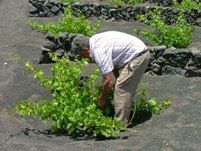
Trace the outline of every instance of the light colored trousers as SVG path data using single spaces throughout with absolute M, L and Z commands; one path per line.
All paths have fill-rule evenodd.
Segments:
M 117 79 L 115 86 L 114 96 L 114 100 L 115 116 L 118 120 L 122 122 L 125 126 L 128 124 L 131 110 L 131 105 L 132 105 L 135 94 L 135 92 L 140 81 L 142 77 L 142 76 L 146 69 L 148 65 L 150 58 L 150 54 L 149 52 L 145 52 L 145 53 L 135 58 L 131 61 L 123 68 L 121 73 L 119 77 Z

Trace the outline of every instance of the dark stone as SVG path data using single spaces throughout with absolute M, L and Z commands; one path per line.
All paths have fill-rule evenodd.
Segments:
M 163 57 L 159 56 L 161 57 L 158 57 L 156 60 L 155 58 L 153 62 L 158 64 L 162 66 L 165 65 L 166 61 Z
M 188 62 L 191 56 L 191 52 L 185 49 L 178 49 L 174 51 L 169 50 L 165 50 L 163 54 L 162 55 L 165 60 L 166 60 L 166 64 L 172 66 L 177 67 L 184 68 Z
M 55 43 L 56 43 L 56 39 L 55 39 L 54 35 L 53 35 L 49 33 L 48 32 L 45 36 L 45 39 L 49 40 Z
M 45 17 L 46 15 L 45 16 L 44 12 L 40 11 L 38 16 L 41 17 Z
M 62 32 L 64 33 L 59 33 L 58 40 L 60 43 L 65 43 L 69 41 L 68 37 L 69 39 L 68 34 L 67 32 Z
M 152 65 L 152 70 L 155 74 L 160 75 L 162 74 L 161 68 L 162 70 L 162 68 L 159 64 L 155 63 Z
M 201 18 L 198 18 L 196 21 L 196 25 L 201 27 Z
M 57 51 L 56 49 L 56 56 L 60 58 L 63 56 L 64 56 L 64 52 L 66 52 L 62 49 L 58 49 Z
M 31 0 L 33 1 L 28 1 L 34 6 L 36 6 L 38 2 L 35 0 Z
M 193 63 L 194 61 L 195 66 L 200 67 L 201 67 L 201 50 L 192 50 L 191 52 L 193 56 L 192 59 Z
M 187 70 L 176 67 L 168 66 L 164 66 L 162 69 L 162 75 L 167 75 L 165 74 L 172 75 L 176 75 L 176 74 L 185 76 L 186 72 L 186 71 Z
M 101 15 L 101 11 L 100 10 L 96 10 L 96 8 L 93 12 L 93 15 L 97 17 L 99 17 Z
M 29 8 L 29 13 L 34 13 L 38 12 L 38 9 L 36 7 L 31 4 L 29 4 L 28 10 Z
M 55 50 L 59 48 L 60 46 L 59 45 L 54 43 L 54 42 L 47 40 L 44 42 L 43 42 L 42 46 L 48 49 Z
M 173 0 L 157 0 L 157 1 L 160 5 L 165 7 L 173 5 Z
M 55 15 L 56 14 L 59 12 L 59 8 L 57 6 L 53 6 L 51 9 L 51 13 L 52 11 Z
M 43 11 L 45 15 L 46 14 L 47 15 L 50 11 L 51 10 L 47 7 L 43 7 Z
M 175 60 L 180 66 L 182 68 L 184 68 L 188 62 L 192 55 L 190 51 L 187 49 L 177 49 L 173 52 L 176 57 Z
M 54 4 L 58 4 L 58 0 L 49 0 L 49 3 Z
M 69 39 L 71 43 L 73 40 L 78 34 L 69 34 Z
M 54 17 L 56 15 L 52 12 L 48 12 L 47 15 L 47 17 Z
M 117 9 L 110 9 L 108 13 L 110 15 L 113 17 L 117 15 L 118 11 Z
M 157 58 L 162 55 L 166 48 L 167 47 L 162 45 L 160 46 L 150 47 L 148 48 L 151 54 L 153 54 L 154 58 Z
M 39 64 L 46 63 L 54 63 L 54 62 L 50 57 L 48 53 L 49 52 L 44 51 L 40 54 L 42 55 L 39 57 Z
M 53 50 L 46 48 L 41 45 L 41 51 L 44 52 L 42 51 L 49 52 L 54 52 L 56 50 Z
M 108 15 L 108 10 L 104 8 L 102 8 L 101 11 L 101 15 L 106 16 Z
M 195 67 L 191 66 L 193 67 L 188 67 L 187 69 L 186 76 L 189 77 L 201 77 L 201 69 L 199 69 Z
M 37 11 L 42 11 L 43 5 L 42 3 L 38 3 L 34 6 L 39 10 Z

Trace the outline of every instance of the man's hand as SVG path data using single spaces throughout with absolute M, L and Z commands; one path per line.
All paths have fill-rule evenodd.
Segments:
M 113 79 L 112 76 L 114 76 L 112 72 L 108 72 L 110 73 L 107 73 L 103 75 L 103 86 L 102 91 L 100 97 L 98 101 L 98 105 L 100 109 L 103 109 L 106 103 L 106 97 L 109 91 L 111 91 L 112 87 L 113 87 L 114 83 L 112 79 Z
M 106 102 L 104 97 L 100 97 L 98 101 L 98 106 L 102 111 L 104 109 Z

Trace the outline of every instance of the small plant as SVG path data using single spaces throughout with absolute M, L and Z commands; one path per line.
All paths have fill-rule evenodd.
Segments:
M 100 93 L 100 88 L 97 80 L 98 78 L 98 70 L 96 70 L 87 78 L 83 78 L 81 74 L 82 69 L 88 64 L 86 60 L 77 61 L 71 62 L 65 58 L 58 59 L 55 55 L 51 54 L 52 59 L 56 62 L 51 67 L 52 76 L 48 77 L 44 76 L 42 70 L 36 68 L 28 62 L 24 62 L 24 64 L 29 71 L 33 72 L 35 79 L 39 79 L 41 81 L 41 85 L 46 88 L 49 88 L 51 92 L 52 98 L 51 100 L 42 99 L 35 102 L 31 102 L 30 100 L 25 100 L 20 102 L 16 104 L 15 108 L 18 114 L 23 116 L 27 116 L 39 117 L 43 121 L 50 121 L 52 126 L 52 131 L 55 132 L 64 131 L 70 134 L 75 133 L 81 135 L 81 136 L 87 134 L 96 137 L 98 136 L 111 137 L 122 131 L 127 130 L 116 118 L 112 118 L 114 114 L 111 108 L 111 101 L 113 98 L 113 92 L 109 95 L 108 95 L 106 107 L 103 111 L 99 110 L 97 103 Z M 153 113 L 160 113 L 161 110 L 169 104 L 169 102 L 163 103 L 158 103 L 156 99 L 152 99 L 147 102 L 146 93 L 145 91 L 142 91 L 142 96 L 139 101 L 135 103 L 133 108 L 135 112 L 144 109 Z
M 74 3 L 78 1 L 79 0 L 59 0 L 60 2 L 65 3 Z
M 87 64 L 86 60 L 71 62 L 70 64 L 69 60 L 64 58 L 60 59 L 53 57 L 56 62 L 51 69 L 52 73 L 52 77 L 49 78 L 44 76 L 42 71 L 33 67 L 29 62 L 25 62 L 26 68 L 34 73 L 34 78 L 41 80 L 41 85 L 51 90 L 52 98 L 51 100 L 43 100 L 36 102 L 32 103 L 28 100 L 23 101 L 17 104 L 15 108 L 19 114 L 24 116 L 26 115 L 37 116 L 44 121 L 51 120 L 52 125 L 52 129 L 55 131 L 62 129 L 66 131 L 70 134 L 74 133 L 81 134 L 83 133 L 88 134 L 95 136 L 102 136 L 109 137 L 113 136 L 122 130 L 125 130 L 124 126 L 118 121 L 110 117 L 104 116 L 102 112 L 98 109 L 97 102 L 100 93 L 99 88 L 97 82 L 98 74 L 98 70 L 95 70 L 84 83 L 81 79 L 81 69 Z
M 161 15 L 159 10 L 156 10 L 150 13 L 150 19 L 144 15 L 139 16 L 139 20 L 148 24 L 156 30 L 153 31 L 146 29 L 140 31 L 138 30 L 134 30 L 136 33 L 147 37 L 149 39 L 157 44 L 162 45 L 160 44 L 165 45 L 168 47 L 175 46 L 173 47 L 180 48 L 186 48 L 191 42 L 191 34 L 193 31 L 193 27 L 187 24 L 182 15 L 180 15 L 174 25 L 167 25 L 164 20 L 160 17 Z
M 177 4 L 179 3 L 175 0 L 174 1 L 174 7 L 180 10 L 184 10 L 182 11 L 194 9 L 201 10 L 201 4 L 197 2 L 194 0 L 182 0 L 181 4 Z
M 112 5 L 118 6 L 127 5 L 133 5 L 138 4 L 143 2 L 143 0 L 109 0 L 109 3 Z
M 30 26 L 31 26 L 35 29 L 46 32 L 50 32 L 51 34 L 56 35 L 60 33 L 61 32 L 74 33 L 78 33 L 83 34 L 89 36 L 93 35 L 98 28 L 99 26 L 99 24 L 93 25 L 83 16 L 82 15 L 78 15 L 78 17 L 76 17 L 72 15 L 72 11 L 69 9 L 65 9 L 65 10 L 63 18 L 60 19 L 58 23 L 54 24 L 55 23 L 40 23 L 36 21 L 31 21 L 29 22 Z

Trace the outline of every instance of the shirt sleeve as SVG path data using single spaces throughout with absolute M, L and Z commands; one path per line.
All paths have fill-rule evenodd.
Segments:
M 94 59 L 98 67 L 102 74 L 105 74 L 111 72 L 114 68 L 113 62 L 112 59 L 112 55 L 110 55 L 106 53 L 102 53 L 96 52 L 94 55 Z

